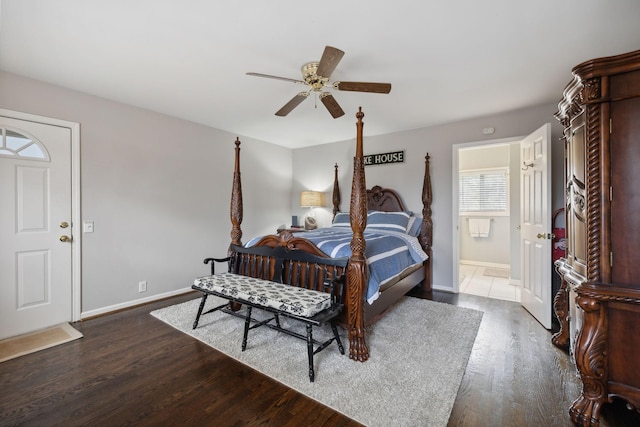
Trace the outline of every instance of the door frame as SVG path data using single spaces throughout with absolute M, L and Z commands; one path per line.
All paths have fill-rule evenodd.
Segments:
M 9 110 L 0 108 L 0 116 L 13 119 L 33 122 L 67 128 L 71 130 L 71 218 L 73 242 L 71 246 L 71 253 L 72 271 L 71 275 L 72 309 L 72 321 L 79 321 L 81 317 L 81 253 L 82 238 L 81 215 L 81 194 L 80 190 L 81 186 L 80 147 L 80 124 L 78 123 L 26 113 Z
M 459 276 L 460 248 L 459 203 L 459 150 L 462 149 L 501 144 L 512 144 L 523 140 L 526 136 L 511 137 L 454 144 L 452 146 L 452 232 L 453 270 L 453 292 L 458 294 L 460 289 Z

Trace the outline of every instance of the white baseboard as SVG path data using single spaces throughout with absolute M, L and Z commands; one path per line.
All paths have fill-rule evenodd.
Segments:
M 451 286 L 443 286 L 435 284 L 432 284 L 432 290 L 441 291 L 451 293 L 455 293 Z
M 464 260 L 460 259 L 459 262 L 460 264 L 464 264 L 480 266 L 486 267 L 510 269 L 510 264 L 496 263 L 484 262 L 480 261 Z
M 144 298 L 126 302 L 105 307 L 84 312 L 81 312 L 81 319 L 84 319 L 128 308 L 162 299 L 187 293 L 193 290 L 189 287 L 161 294 L 154 295 Z

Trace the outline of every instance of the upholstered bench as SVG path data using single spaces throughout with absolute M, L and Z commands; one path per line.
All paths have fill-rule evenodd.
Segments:
M 326 258 L 289 250 L 283 247 L 272 248 L 268 247 L 247 248 L 232 245 L 228 257 L 219 259 L 213 258 L 205 258 L 205 263 L 211 262 L 213 274 L 195 279 L 192 288 L 204 293 L 192 328 L 197 327 L 201 315 L 220 310 L 244 319 L 244 333 L 242 343 L 242 351 L 246 351 L 249 331 L 260 326 L 265 326 L 306 341 L 309 365 L 309 378 L 313 383 L 315 376 L 313 356 L 335 341 L 341 353 L 345 352 L 338 333 L 336 320 L 342 308 L 344 277 L 348 258 L 334 259 Z M 314 340 L 312 328 L 326 323 L 330 324 L 333 334 L 331 338 L 323 342 Z M 306 324 L 306 336 L 281 326 L 280 315 Z M 202 314 L 208 295 L 214 295 L 229 301 Z M 274 315 L 258 322 L 252 318 L 252 308 L 257 308 Z M 214 262 L 228 262 L 228 272 L 215 274 Z M 245 314 L 231 308 L 240 305 L 246 305 Z

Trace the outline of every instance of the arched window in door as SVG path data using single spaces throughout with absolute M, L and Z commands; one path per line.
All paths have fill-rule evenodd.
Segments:
M 0 156 L 15 158 L 15 157 L 28 159 L 48 161 L 50 160 L 49 155 L 45 147 L 38 141 L 34 138 L 7 128 L 2 128 L 1 130 L 2 136 L 0 146 Z

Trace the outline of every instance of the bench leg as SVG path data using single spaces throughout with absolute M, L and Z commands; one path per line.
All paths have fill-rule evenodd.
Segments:
M 331 324 L 335 339 L 339 348 L 340 353 L 344 355 L 345 351 L 342 343 L 339 336 L 336 324 L 333 320 Z
M 311 323 L 306 325 L 307 337 L 307 347 L 308 351 L 309 369 L 309 377 L 311 382 L 314 382 L 314 375 L 315 377 L 314 368 L 314 364 L 313 360 L 314 354 L 313 342 L 312 331 L 312 327 Z
M 280 328 L 281 328 L 280 320 L 279 315 L 280 314 L 276 313 L 274 315 L 275 322 L 277 327 Z
M 247 312 L 245 320 L 244 332 L 243 336 L 242 345 L 242 351 L 245 351 L 247 344 L 248 333 L 250 328 L 251 316 L 252 307 L 251 306 L 247 306 Z
M 203 293 L 203 295 L 199 307 L 196 318 L 193 324 L 193 328 L 191 329 L 196 329 L 201 315 L 205 305 L 208 295 L 209 294 Z

